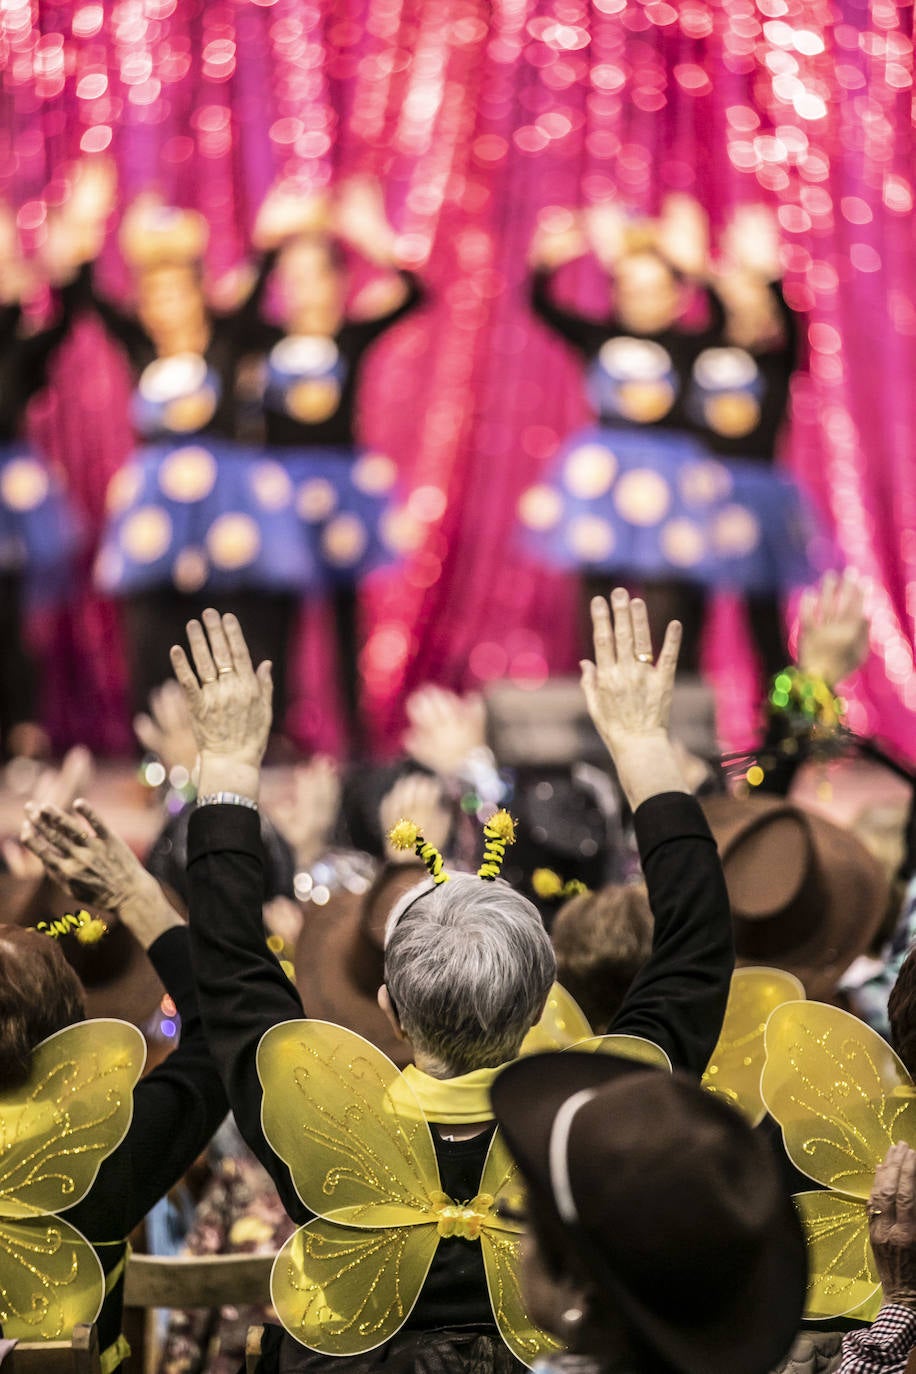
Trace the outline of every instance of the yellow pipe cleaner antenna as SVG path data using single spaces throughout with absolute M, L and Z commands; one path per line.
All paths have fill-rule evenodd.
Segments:
M 388 837 L 391 844 L 397 849 L 403 851 L 413 849 L 426 866 L 434 882 L 438 885 L 449 880 L 449 876 L 444 870 L 444 860 L 438 849 L 426 841 L 415 823 L 407 819 L 402 819 L 391 830 Z
M 504 859 L 507 846 L 515 843 L 515 822 L 507 810 L 500 810 L 487 822 L 484 828 L 486 843 L 482 863 L 476 876 L 487 881 L 492 881 L 499 877 Z
M 93 917 L 85 909 L 75 914 L 68 914 L 59 919 L 38 923 L 36 929 L 54 939 L 58 939 L 72 932 L 76 935 L 76 939 L 82 944 L 92 944 L 97 942 L 108 933 L 108 925 L 100 919 Z
M 531 874 L 531 882 L 533 890 L 538 897 L 545 900 L 559 899 L 565 900 L 574 896 L 589 893 L 590 889 L 582 881 L 575 879 L 569 880 L 565 883 L 555 871 L 548 868 L 538 868 Z

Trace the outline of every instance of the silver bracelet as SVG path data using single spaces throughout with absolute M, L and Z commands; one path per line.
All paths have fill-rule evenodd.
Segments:
M 252 799 L 233 792 L 223 791 L 215 793 L 199 796 L 196 801 L 197 808 L 209 805 L 221 805 L 226 804 L 240 806 L 255 811 L 259 810 L 258 803 Z

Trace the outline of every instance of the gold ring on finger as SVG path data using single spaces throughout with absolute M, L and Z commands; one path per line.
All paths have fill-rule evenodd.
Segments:
M 652 664 L 654 661 L 653 653 L 649 652 L 640 652 L 635 655 L 637 661 L 646 664 Z

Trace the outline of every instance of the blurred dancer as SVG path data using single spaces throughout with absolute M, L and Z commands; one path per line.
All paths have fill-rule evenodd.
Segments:
M 314 201 L 277 188 L 263 205 L 256 232 L 258 246 L 276 255 L 281 316 L 279 325 L 263 322 L 255 337 L 267 356 L 260 389 L 267 446 L 295 486 L 297 511 L 318 567 L 319 582 L 333 597 L 342 690 L 354 752 L 359 756 L 362 746 L 358 683 L 358 591 L 361 578 L 390 555 L 385 543 L 383 515 L 398 472 L 388 457 L 361 449 L 356 436 L 355 415 L 361 370 L 367 352 L 379 337 L 418 305 L 422 298 L 421 284 L 412 273 L 399 269 L 395 233 L 386 218 L 380 186 L 360 178 L 342 186 L 333 209 L 323 214 Z M 354 250 L 387 275 L 356 300 L 352 313 L 347 310 L 348 274 L 344 247 Z
M 165 205 L 154 195 L 139 196 L 124 214 L 118 240 L 133 277 L 134 305 L 130 312 L 117 307 L 96 288 L 90 258 L 101 246 L 111 200 L 100 194 L 97 201 L 64 211 L 58 228 L 62 241 L 81 245 L 80 301 L 94 312 L 126 354 L 136 379 L 131 415 L 141 448 L 114 477 L 107 494 L 108 520 L 95 570 L 99 590 L 122 599 L 134 709 L 143 708 L 152 689 L 168 676 L 168 649 L 187 618 L 214 601 L 247 617 L 259 644 L 257 652 L 273 660 L 278 704 L 284 701 L 287 649 L 300 592 L 312 578 L 313 566 L 300 536 L 287 478 L 255 448 L 237 443 L 236 371 L 258 317 L 261 296 L 271 265 L 267 260 L 247 297 L 233 310 L 218 313 L 209 306 L 205 291 L 203 262 L 209 227 L 198 213 Z
M 70 555 L 75 551 L 77 524 L 63 494 L 60 477 L 31 452 L 24 438 L 25 413 L 32 398 L 46 386 L 51 358 L 67 334 L 73 311 L 72 289 L 61 292 L 62 307 L 54 324 L 31 334 L 23 327 L 23 304 L 38 283 L 21 255 L 14 216 L 7 206 L 0 206 L 0 644 L 0 747 L 6 756 L 44 754 L 49 743 L 43 727 L 37 723 L 39 690 L 35 666 L 24 639 L 23 608 L 29 592 L 63 586 Z

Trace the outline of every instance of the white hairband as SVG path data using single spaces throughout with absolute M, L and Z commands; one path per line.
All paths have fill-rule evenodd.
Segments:
M 558 1110 L 551 1129 L 548 1154 L 549 1177 L 554 1200 L 561 1219 L 568 1224 L 578 1223 L 580 1219 L 572 1191 L 569 1169 L 568 1144 L 573 1120 L 581 1108 L 596 1095 L 597 1089 L 584 1089 L 567 1099 Z

